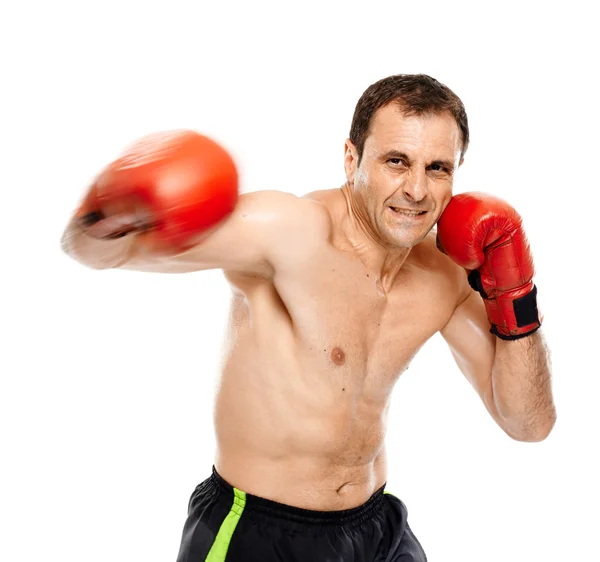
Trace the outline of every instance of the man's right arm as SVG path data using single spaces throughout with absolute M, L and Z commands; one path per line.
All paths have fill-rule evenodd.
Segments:
M 261 191 L 239 196 L 236 166 L 227 151 L 209 138 L 192 131 L 185 130 L 157 133 L 140 139 L 98 175 L 74 215 L 62 238 L 63 249 L 75 259 L 94 269 L 118 268 L 171 273 L 220 268 L 228 271 L 269 277 L 273 275 L 276 265 L 291 261 L 310 246 L 310 241 L 324 235 L 329 215 L 319 203 L 277 191 Z
M 118 268 L 132 270 L 171 273 L 180 273 L 211 269 L 221 269 L 271 278 L 276 266 L 292 259 L 299 259 L 303 251 L 311 247 L 311 239 L 318 241 L 327 238 L 328 212 L 317 202 L 279 191 L 257 191 L 240 196 L 232 213 L 220 223 L 203 233 L 192 247 L 178 253 L 169 253 L 154 246 L 152 231 L 132 232 L 116 239 L 99 239 L 89 236 L 76 217 L 70 222 L 62 238 L 62 246 L 65 252 L 79 262 L 94 269 Z

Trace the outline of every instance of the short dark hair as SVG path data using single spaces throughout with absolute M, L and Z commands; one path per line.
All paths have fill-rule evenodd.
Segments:
M 423 74 L 400 74 L 381 79 L 368 87 L 357 102 L 352 121 L 349 138 L 357 149 L 360 164 L 372 117 L 378 109 L 391 103 L 396 103 L 404 114 L 417 116 L 429 114 L 440 114 L 446 112 L 453 116 L 460 130 L 462 143 L 461 160 L 466 152 L 469 142 L 469 131 L 466 111 L 462 102 L 458 96 L 446 86 L 430 76 Z

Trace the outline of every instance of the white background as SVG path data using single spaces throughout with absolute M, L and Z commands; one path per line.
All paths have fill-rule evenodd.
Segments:
M 1 94 L 2 284 L 0 558 L 4 561 L 175 561 L 190 492 L 210 474 L 214 446 L 211 411 L 229 291 L 219 271 L 176 276 L 86 269 L 60 252 L 61 233 L 90 179 L 129 142 L 151 131 L 188 126 L 215 137 L 232 151 L 240 167 L 243 191 L 278 189 L 299 194 L 316 189 L 338 187 L 343 182 L 342 149 L 356 101 L 367 85 L 389 74 L 425 72 L 450 86 L 465 101 L 473 142 L 456 181 L 456 191 L 485 190 L 506 198 L 522 213 L 534 253 L 545 334 L 553 353 L 554 387 L 559 419 L 551 437 L 539 444 L 514 443 L 493 422 L 437 337 L 425 346 L 396 387 L 387 440 L 390 458 L 389 489 L 407 503 L 410 523 L 432 561 L 497 562 L 600 560 L 596 534 L 599 524 L 598 402 L 596 236 L 598 197 L 598 48 L 594 18 L 584 2 L 446 3 L 414 2 L 161 2 L 20 2 L 0 17 L 4 83 Z

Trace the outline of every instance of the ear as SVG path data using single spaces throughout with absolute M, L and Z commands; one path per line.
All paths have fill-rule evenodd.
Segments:
M 344 166 L 346 178 L 349 185 L 354 185 L 354 179 L 358 165 L 358 155 L 357 150 L 354 144 L 348 139 L 345 141 L 344 152 Z

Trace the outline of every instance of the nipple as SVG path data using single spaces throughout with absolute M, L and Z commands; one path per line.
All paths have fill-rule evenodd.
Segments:
M 339 347 L 335 346 L 332 350 L 330 355 L 331 359 L 335 365 L 342 366 L 345 362 L 345 354 L 343 350 Z

